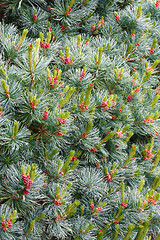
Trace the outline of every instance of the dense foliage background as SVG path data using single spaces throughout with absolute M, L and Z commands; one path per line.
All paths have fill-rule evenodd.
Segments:
M 57 0 L 53 1 L 37 0 L 0 0 L 0 7 L 1 22 L 0 27 L 0 162 L 0 239 L 5 240 L 15 239 L 74 240 L 101 240 L 160 240 L 160 212 L 159 208 L 160 172 L 160 134 L 160 47 L 160 1 L 150 0 L 121 0 Z

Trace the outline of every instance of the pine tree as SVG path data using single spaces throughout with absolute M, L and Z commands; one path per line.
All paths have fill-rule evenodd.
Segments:
M 99 240 L 160 240 L 160 213 L 159 209 L 160 171 L 159 161 L 160 157 L 160 120 L 160 91 L 159 78 L 160 66 L 160 27 L 159 23 L 160 9 L 160 1 L 132 1 L 90 0 L 18 1 L 2 0 L 0 4 L 4 13 L 0 29 L 0 173 L 0 239 L 5 240 L 17 239 L 78 240 L 92 239 Z

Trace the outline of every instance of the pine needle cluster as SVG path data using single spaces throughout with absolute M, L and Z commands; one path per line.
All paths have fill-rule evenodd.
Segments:
M 40 240 L 160 240 L 160 235 L 160 192 L 160 143 L 160 52 L 160 1 L 126 0 L 57 0 L 53 1 L 41 0 L 2 1 L 0 5 L 2 9 L 2 21 L 0 25 L 0 201 L 0 240 Z

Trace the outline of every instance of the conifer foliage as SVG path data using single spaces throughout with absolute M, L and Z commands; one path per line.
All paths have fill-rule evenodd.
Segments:
M 160 240 L 160 212 L 159 208 L 160 186 L 160 82 L 160 1 L 150 0 L 114 0 L 39 0 L 33 1 L 25 0 L 1 1 L 0 5 L 4 13 L 0 27 L 0 212 L 0 240 L 16 240 L 20 239 L 31 240 L 91 240 Z

